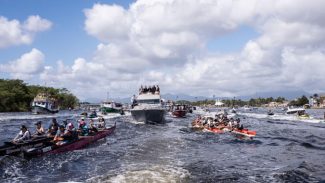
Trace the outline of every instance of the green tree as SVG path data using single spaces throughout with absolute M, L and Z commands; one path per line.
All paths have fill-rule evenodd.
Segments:
M 8 80 L 0 79 L 0 112 L 9 112 L 30 111 L 30 105 L 34 97 L 40 92 L 45 92 L 51 95 L 55 98 L 58 99 L 60 108 L 63 109 L 72 108 L 78 105 L 78 99 L 65 88 L 59 89 L 54 88 L 50 87 L 46 87 L 37 85 L 31 85 L 29 86 L 21 80 Z

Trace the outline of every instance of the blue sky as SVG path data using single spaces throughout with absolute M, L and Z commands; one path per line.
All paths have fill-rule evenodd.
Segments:
M 53 26 L 50 31 L 43 32 L 37 35 L 33 43 L 29 45 L 23 45 L 1 49 L 0 50 L 0 63 L 2 63 L 13 60 L 25 53 L 29 51 L 33 48 L 37 48 L 46 54 L 46 62 L 48 63 L 55 64 L 57 60 L 64 60 L 65 63 L 71 64 L 73 60 L 80 56 L 87 58 L 91 57 L 95 48 L 99 42 L 99 41 L 92 37 L 88 36 L 84 29 L 84 22 L 85 16 L 83 12 L 84 9 L 92 7 L 94 3 L 98 3 L 119 4 L 127 9 L 132 0 L 120 0 L 118 1 L 106 0 L 97 1 L 89 0 L 69 1 L 63 0 L 15 0 L 0 0 L 0 15 L 8 18 L 9 19 L 16 19 L 23 22 L 29 15 L 38 15 L 53 22 Z
M 112 97 L 132 96 L 140 85 L 160 84 L 163 93 L 184 93 L 192 95 L 229 97 L 265 92 L 292 90 L 304 90 L 312 93 L 325 91 L 325 76 L 323 70 L 325 63 L 324 11 L 325 1 L 317 0 L 310 2 L 302 0 L 267 0 L 262 2 L 258 0 L 231 1 L 227 0 L 208 0 L 204 1 L 178 0 L 169 1 L 161 0 L 118 1 L 114 0 L 101 1 L 81 0 L 76 1 L 58 0 L 54 1 L 44 0 L 0 0 L 0 78 L 22 79 L 28 83 L 39 84 L 46 83 L 50 86 L 67 88 L 81 98 L 105 98 L 108 90 Z
M 214 39 L 211 39 L 207 44 L 207 48 L 212 52 L 226 53 L 233 52 L 237 52 L 241 50 L 245 45 L 248 41 L 258 37 L 259 34 L 252 28 L 248 26 L 242 26 L 236 30 L 232 32 L 230 32 L 222 37 L 218 37 Z

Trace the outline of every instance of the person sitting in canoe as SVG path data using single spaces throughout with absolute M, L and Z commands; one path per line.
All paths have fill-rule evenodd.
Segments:
M 67 120 L 63 120 L 62 124 L 66 129 L 68 124 Z
M 31 139 L 31 134 L 30 132 L 25 125 L 22 125 L 20 129 L 21 130 L 13 140 L 13 142 L 17 143 L 25 141 Z
M 53 117 L 52 122 L 49 127 L 48 130 L 48 136 L 53 137 L 56 135 L 59 127 L 59 123 L 58 125 L 56 118 L 54 118 Z
M 83 120 L 85 119 L 81 119 L 79 122 L 78 131 L 80 136 L 88 136 L 89 132 L 89 130 L 87 126 L 85 121 Z
M 67 131 L 63 125 L 61 125 L 59 126 L 59 130 L 55 137 L 54 136 L 54 141 L 56 141 L 56 145 L 62 145 L 70 141 L 72 141 L 76 139 L 78 139 L 78 135 L 75 133 L 73 124 L 71 123 L 70 122 L 67 126 Z
M 98 131 L 99 130 L 95 127 L 94 120 L 92 119 L 90 119 L 89 126 L 89 132 L 92 133 L 97 133 Z
M 42 128 L 42 123 L 43 122 L 39 121 L 35 123 L 36 127 L 36 130 L 34 134 L 32 135 L 35 136 L 40 136 L 45 135 L 45 132 L 43 126 Z
M 66 142 L 63 142 L 64 139 L 63 138 L 64 132 L 65 134 L 65 129 L 63 125 L 60 125 L 59 128 L 59 130 L 58 130 L 56 135 L 55 135 L 53 140 L 56 142 L 57 141 L 56 145 L 61 145 Z
M 99 121 L 98 128 L 100 129 L 105 128 L 106 124 L 105 125 L 105 120 L 102 116 L 100 119 L 99 117 Z

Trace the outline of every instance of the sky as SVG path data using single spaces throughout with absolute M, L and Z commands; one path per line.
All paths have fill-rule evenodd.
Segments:
M 325 1 L 321 0 L 308 1 L 304 0 L 196 0 L 128 0 L 123 1 L 111 0 L 77 0 L 73 1 L 59 0 L 54 1 L 46 0 L 0 0 L 0 78 L 11 79 L 21 79 L 30 84 L 37 84 L 68 89 L 81 99 L 94 98 L 106 99 L 107 91 L 113 98 L 128 97 L 136 93 L 141 85 L 159 85 L 162 93 L 182 93 L 190 95 L 229 97 L 247 95 L 262 92 L 303 90 L 312 93 L 325 92 L 325 10 Z

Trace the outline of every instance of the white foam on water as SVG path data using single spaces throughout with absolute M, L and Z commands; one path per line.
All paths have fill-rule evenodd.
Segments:
M 279 114 L 270 115 L 257 113 L 244 113 L 240 112 L 239 115 L 250 117 L 258 119 L 270 119 L 279 120 L 294 121 L 298 121 L 310 123 L 320 123 L 324 122 L 324 119 L 319 119 L 311 117 L 306 119 L 302 118 L 299 118 L 299 117 L 295 115 Z
M 131 120 L 130 120 L 127 122 L 134 124 L 144 124 L 146 123 L 141 121 L 137 121 L 133 119 Z
M 76 114 L 67 113 L 59 114 L 61 113 L 55 114 L 38 115 L 31 114 L 27 114 L 17 115 L 17 113 L 13 114 L 15 115 L 1 115 L 0 117 L 0 121 L 15 120 L 19 120 L 36 119 L 41 119 L 48 118 L 48 119 L 56 117 L 64 117 L 79 116 Z
M 104 178 L 95 177 L 87 180 L 87 181 L 92 182 L 101 182 L 122 183 L 127 183 L 131 182 L 134 183 L 155 182 L 164 183 L 179 182 L 183 182 L 184 180 L 185 179 L 189 177 L 190 173 L 186 170 L 182 168 L 178 167 L 165 166 L 159 165 L 155 165 L 157 166 L 153 166 L 146 168 L 148 169 L 142 169 L 128 170 L 120 174 L 106 179 Z

